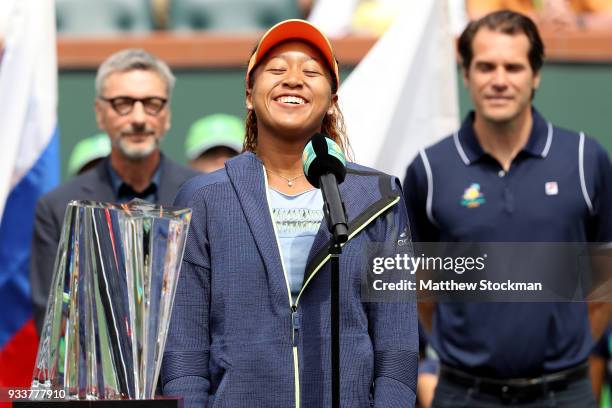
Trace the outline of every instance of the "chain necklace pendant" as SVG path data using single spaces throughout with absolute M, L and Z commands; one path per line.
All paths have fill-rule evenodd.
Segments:
M 280 174 L 271 170 L 267 169 L 266 169 L 268 172 L 274 174 L 279 177 L 283 179 L 288 182 L 287 183 L 288 187 L 292 187 L 294 183 L 294 181 L 298 179 L 299 178 L 305 176 L 302 174 L 300 174 L 294 177 L 287 177 Z

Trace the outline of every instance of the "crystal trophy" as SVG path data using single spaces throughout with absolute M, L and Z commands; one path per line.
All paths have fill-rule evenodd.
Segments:
M 33 376 L 32 390 L 61 390 L 67 399 L 142 399 L 153 398 L 159 373 L 192 210 L 156 206 L 141 200 L 134 200 L 126 204 L 113 204 L 85 201 L 73 201 L 68 204 L 54 267 L 54 274 Z

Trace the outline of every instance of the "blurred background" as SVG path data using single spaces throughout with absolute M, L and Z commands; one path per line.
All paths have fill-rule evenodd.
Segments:
M 172 102 L 173 117 L 171 130 L 161 147 L 168 155 L 182 163 L 187 163 L 183 147 L 189 126 L 200 117 L 221 112 L 244 117 L 244 72 L 247 58 L 259 35 L 272 24 L 287 18 L 309 18 L 322 27 L 332 36 L 342 70 L 341 75 L 344 80 L 377 40 L 394 21 L 397 0 L 337 0 L 325 5 L 326 0 L 177 0 L 56 0 L 56 11 L 59 76 L 59 127 L 61 136 L 62 180 L 68 175 L 67 158 L 76 142 L 97 132 L 93 111 L 95 68 L 110 53 L 125 47 L 143 47 L 168 62 L 178 78 Z M 547 62 L 543 71 L 543 82 L 534 103 L 548 119 L 561 126 L 583 131 L 601 141 L 608 150 L 612 151 L 612 112 L 609 101 L 612 94 L 612 22 L 612 7 L 588 8 L 588 1 L 514 1 L 438 0 L 447 3 L 452 32 L 458 34 L 470 16 L 476 17 L 497 8 L 510 7 L 530 14 L 539 22 L 547 48 Z M 461 118 L 470 108 L 469 99 L 457 75 L 457 85 Z M 554 4 L 567 5 L 561 10 L 555 9 Z
M 433 143 L 455 129 L 472 104 L 462 84 L 453 42 L 470 19 L 504 7 L 528 14 L 538 23 L 547 49 L 541 84 L 533 104 L 553 124 L 587 133 L 612 151 L 612 0 L 339 0 L 43 0 L 38 2 L 19 0 L 0 0 L 0 211 L 0 309 L 5 310 L 0 320 L 0 387 L 29 384 L 38 341 L 31 321 L 27 268 L 35 201 L 40 195 L 83 170 L 85 164 L 106 154 L 110 148 L 104 134 L 99 136 L 93 111 L 95 75 L 98 65 L 112 53 L 125 48 L 142 47 L 167 62 L 178 78 L 171 103 L 172 127 L 162 143 L 162 151 L 178 162 L 195 166 L 193 159 L 212 143 L 232 149 L 240 138 L 240 120 L 245 116 L 244 79 L 247 60 L 260 35 L 272 25 L 287 18 L 306 18 L 330 35 L 341 69 L 340 103 L 346 118 L 349 137 L 356 153 L 356 161 L 401 176 L 418 148 Z M 612 346 L 612 331 L 604 339 L 599 378 L 612 367 L 609 357 Z M 55 108 L 55 76 L 57 72 L 57 116 Z M 233 140 L 218 141 L 231 134 Z

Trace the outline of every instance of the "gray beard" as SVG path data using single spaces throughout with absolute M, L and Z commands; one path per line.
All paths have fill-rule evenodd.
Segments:
M 154 152 L 158 149 L 159 143 L 159 139 L 155 137 L 155 143 L 148 144 L 146 147 L 139 147 L 135 148 L 126 143 L 125 139 L 121 138 L 117 141 L 117 146 L 120 152 L 127 158 L 133 160 L 142 160 L 150 156 Z

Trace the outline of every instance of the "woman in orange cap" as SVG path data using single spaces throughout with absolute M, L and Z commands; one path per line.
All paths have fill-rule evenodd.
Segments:
M 340 157 L 348 145 L 337 100 L 339 72 L 330 41 L 314 26 L 303 20 L 288 20 L 275 25 L 263 35 L 250 59 L 246 75 L 246 100 L 247 114 L 245 152 L 225 163 L 225 169 L 193 179 L 179 193 L 175 205 L 193 208 L 192 227 L 188 238 L 162 370 L 163 394 L 185 396 L 186 407 L 330 407 L 330 268 L 328 251 L 330 236 L 324 218 L 322 192 L 309 183 L 302 169 L 302 152 L 313 133 L 324 132 L 332 141 L 326 142 Z M 349 223 L 349 239 L 340 258 L 340 347 L 341 405 L 347 407 L 406 407 L 414 405 L 418 348 L 415 299 L 405 301 L 370 303 L 366 272 L 372 272 L 372 255 L 392 257 L 410 247 L 403 238 L 408 232 L 406 209 L 395 178 L 348 162 L 345 181 L 339 186 Z

